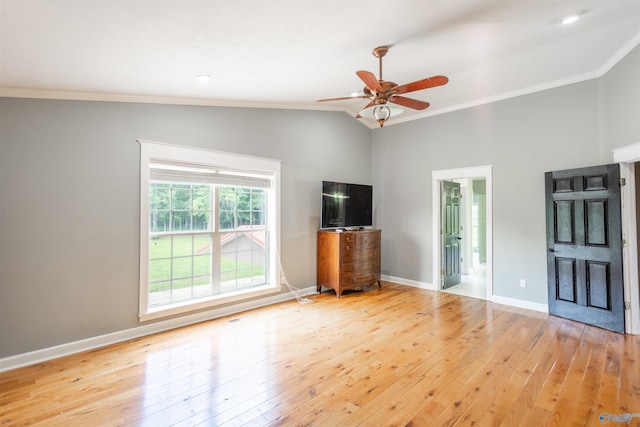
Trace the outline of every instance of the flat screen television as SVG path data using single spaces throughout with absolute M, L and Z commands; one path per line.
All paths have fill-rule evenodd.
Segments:
M 325 229 L 330 228 L 359 228 L 372 226 L 372 211 L 373 193 L 371 185 L 354 184 L 328 181 L 322 181 L 322 190 L 321 228 Z

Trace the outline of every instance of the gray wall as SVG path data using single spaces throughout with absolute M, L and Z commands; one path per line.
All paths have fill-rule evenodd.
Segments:
M 636 47 L 621 61 L 599 80 L 600 89 L 599 106 L 602 146 L 606 151 L 636 143 L 640 143 L 640 47 Z
M 547 304 L 544 193 L 544 172 L 613 162 L 610 148 L 640 142 L 640 48 L 636 48 L 603 78 L 394 126 L 389 126 L 372 133 L 372 163 L 378 210 L 377 225 L 383 229 L 382 274 L 428 283 L 432 282 L 432 236 L 431 171 L 437 170 L 493 164 L 493 180 L 494 294 L 543 304 Z M 519 288 L 519 279 L 527 279 L 527 288 Z
M 611 149 L 640 141 L 640 50 L 636 48 L 603 78 L 465 110 L 372 131 L 344 113 L 94 102 L 0 99 L 0 358 L 6 357 L 138 326 L 139 214 L 139 150 L 137 138 L 271 158 L 282 159 L 282 259 L 288 279 L 297 287 L 315 286 L 316 229 L 319 223 L 319 195 L 321 179 L 375 184 L 374 224 L 383 230 L 383 274 L 424 282 L 432 281 L 431 170 L 494 164 L 494 287 L 497 295 L 546 304 L 545 226 L 543 172 L 612 162 Z M 519 288 L 519 278 L 528 279 L 528 288 Z
M 122 103 L 0 99 L 0 358 L 139 326 L 138 317 L 139 247 L 139 138 L 282 160 L 282 261 L 289 281 L 296 287 L 315 286 L 316 231 L 319 225 L 320 186 L 323 179 L 370 183 L 370 130 L 343 113 L 133 104 Z

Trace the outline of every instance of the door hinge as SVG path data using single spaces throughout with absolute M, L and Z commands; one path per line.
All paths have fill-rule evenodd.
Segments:
M 624 304 L 624 310 L 627 311 L 631 309 L 631 305 L 629 301 L 625 301 Z
M 621 242 L 621 247 L 624 248 L 627 246 L 627 241 L 624 239 L 622 239 Z
M 622 186 L 626 185 L 626 178 L 620 178 L 619 181 L 620 186 Z

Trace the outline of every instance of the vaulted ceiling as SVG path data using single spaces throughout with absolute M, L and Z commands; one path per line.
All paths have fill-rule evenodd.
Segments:
M 437 75 L 449 76 L 449 84 L 414 92 L 405 95 L 431 103 L 431 107 L 423 111 L 407 109 L 389 121 L 389 125 L 597 77 L 598 78 L 640 42 L 640 0 L 494 0 L 352 1 L 144 0 L 0 0 L 0 96 L 109 100 L 296 109 L 341 110 L 355 116 L 368 101 L 362 99 L 317 103 L 317 99 L 349 96 L 363 91 L 364 83 L 355 74 L 357 70 L 368 70 L 378 76 L 378 61 L 371 53 L 376 46 L 391 46 L 383 61 L 383 79 L 402 84 Z M 562 25 L 561 18 L 576 13 L 580 18 L 572 25 Z M 212 75 L 208 83 L 197 80 L 198 72 Z M 372 119 L 360 119 L 367 126 L 376 127 Z

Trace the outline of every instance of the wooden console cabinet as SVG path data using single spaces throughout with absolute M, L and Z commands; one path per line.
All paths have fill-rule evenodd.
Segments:
M 361 289 L 376 282 L 381 286 L 380 279 L 380 262 L 381 230 L 365 229 L 365 230 L 337 232 L 332 230 L 318 230 L 317 249 L 317 291 L 321 293 L 321 286 L 334 289 L 339 299 L 344 290 L 351 289 Z

